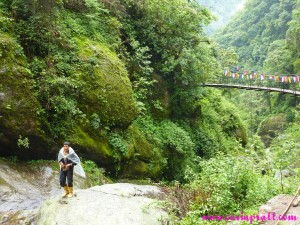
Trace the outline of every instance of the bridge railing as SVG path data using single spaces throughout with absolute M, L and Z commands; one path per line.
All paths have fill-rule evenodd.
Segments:
M 288 78 L 283 82 L 282 82 L 281 77 L 278 76 L 277 79 L 268 79 L 270 78 L 266 76 L 263 80 L 252 78 L 254 79 L 250 79 L 235 77 L 223 76 L 218 78 L 214 80 L 214 83 L 226 84 L 242 86 L 246 86 L 253 87 L 257 86 L 257 87 L 276 88 L 286 90 L 300 91 L 300 85 L 299 80 L 294 79 L 292 78 L 296 76 L 294 75 L 287 75 L 283 76 Z

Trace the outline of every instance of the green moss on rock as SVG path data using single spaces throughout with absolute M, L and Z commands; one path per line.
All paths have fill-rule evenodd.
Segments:
M 163 165 L 159 163 L 145 162 L 141 160 L 136 159 L 132 159 L 125 164 L 122 169 L 119 176 L 122 178 L 132 178 L 143 179 L 148 178 L 157 179 L 157 178 L 161 177 L 162 173 Z
M 101 123 L 109 125 L 128 126 L 135 118 L 137 114 L 137 110 L 130 81 L 129 80 L 126 69 L 124 65 L 114 52 L 113 52 L 103 43 L 96 42 L 85 38 L 77 39 L 74 40 L 78 43 L 80 59 L 88 65 L 87 68 L 81 68 L 81 79 L 85 81 L 82 92 L 82 101 L 80 101 L 80 105 L 83 111 L 90 115 L 96 112 L 100 117 Z
M 40 126 L 36 116 L 40 106 L 33 92 L 34 81 L 31 73 L 27 66 L 26 58 L 21 47 L 11 35 L 4 33 L 0 33 L 0 92 L 3 93 L 3 97 L 0 101 L 0 125 L 1 129 L 0 133 L 1 137 L 0 144 L 3 147 L 2 154 L 8 153 L 13 154 L 17 149 L 17 140 L 21 134 L 24 137 L 29 137 L 30 149 L 26 154 L 31 158 L 31 151 L 39 151 L 40 149 L 34 145 L 40 146 L 44 140 L 38 128 Z M 40 140 L 36 142 L 31 140 Z
M 151 178 L 155 179 L 161 177 L 162 173 L 163 173 L 163 169 L 166 165 L 166 161 L 162 154 L 162 150 L 157 148 L 150 143 L 137 125 L 134 123 L 128 128 L 129 137 L 130 144 L 129 142 L 130 149 L 130 157 L 122 159 L 122 163 L 121 168 L 119 175 L 123 178 L 135 178 L 140 179 L 147 178 Z
M 114 157 L 113 150 L 109 144 L 107 139 L 104 137 L 99 136 L 101 135 L 93 135 L 93 136 L 87 132 L 86 132 L 80 128 L 82 127 L 77 127 L 74 132 L 72 136 L 70 138 L 71 143 L 74 145 L 79 147 L 79 149 L 83 149 L 83 154 L 86 154 L 86 158 L 92 159 L 93 160 L 99 164 L 112 164 L 113 162 Z
M 258 133 L 264 143 L 266 147 L 269 147 L 272 140 L 277 136 L 278 132 L 283 130 L 284 129 L 285 129 L 288 124 L 285 118 L 285 115 L 283 114 L 277 114 L 279 115 L 275 115 L 271 116 L 265 120 L 261 123 L 258 129 Z
M 137 178 L 145 178 L 146 175 L 147 177 L 147 167 L 148 167 L 146 163 L 140 160 L 134 160 L 130 162 L 126 165 L 121 175 L 121 177 Z
M 132 124 L 129 128 L 130 137 L 131 137 L 133 144 L 134 148 L 134 152 L 137 154 L 137 158 L 144 160 L 148 160 L 149 162 L 153 156 L 152 146 L 150 144 L 145 137 L 140 131 L 137 126 L 133 125 Z

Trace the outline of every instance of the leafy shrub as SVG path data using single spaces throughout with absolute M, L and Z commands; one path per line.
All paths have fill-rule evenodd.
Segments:
M 19 135 L 19 139 L 17 140 L 17 144 L 19 148 L 23 148 L 21 147 L 26 148 L 28 149 L 29 147 L 29 143 L 30 145 L 28 137 L 24 137 L 23 139 L 22 135 Z
M 201 172 L 192 177 L 189 175 L 191 181 L 190 185 L 193 189 L 201 191 L 202 193 L 194 203 L 193 208 L 199 211 L 201 215 L 218 215 L 233 214 L 237 212 L 241 212 L 248 208 L 256 207 L 268 200 L 278 193 L 278 187 L 272 178 L 266 175 L 262 175 L 260 170 L 256 165 L 251 158 L 241 156 L 237 158 L 232 156 L 225 156 L 221 154 L 214 158 L 207 160 L 203 160 L 200 162 Z
M 94 162 L 90 160 L 81 160 L 82 166 L 87 176 L 91 181 L 93 186 L 96 185 L 100 185 L 104 184 L 108 182 L 107 178 L 105 178 L 104 174 L 104 170 L 98 167 L 95 162 Z
M 113 133 L 109 135 L 109 144 L 113 146 L 113 148 L 116 152 L 115 153 L 115 158 L 120 159 L 120 158 L 128 156 L 128 147 L 126 142 L 122 136 L 120 134 L 116 133 Z

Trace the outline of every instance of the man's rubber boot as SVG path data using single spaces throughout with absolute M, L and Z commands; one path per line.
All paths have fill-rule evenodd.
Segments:
M 70 198 L 73 197 L 73 187 L 69 187 L 69 194 L 66 196 Z
M 64 197 L 68 196 L 69 192 L 69 189 L 67 185 L 66 185 L 63 187 L 65 192 L 63 192 L 65 193 L 61 196 Z

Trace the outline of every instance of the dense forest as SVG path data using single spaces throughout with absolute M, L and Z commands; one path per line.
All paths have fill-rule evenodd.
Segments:
M 245 8 L 232 18 L 232 21 L 222 30 L 215 35 L 218 42 L 223 46 L 230 46 L 234 48 L 239 56 L 239 63 L 249 68 L 253 68 L 257 70 L 261 70 L 266 72 L 287 74 L 298 73 L 300 69 L 299 66 L 299 54 L 298 50 L 299 44 L 299 11 L 299 2 L 295 0 L 281 1 L 265 0 L 267 1 L 247 1 Z
M 105 168 L 107 175 L 116 178 L 149 179 L 174 185 L 171 211 L 174 223 L 197 224 L 201 215 L 249 214 L 256 214 L 258 206 L 278 194 L 295 192 L 299 177 L 299 163 L 296 159 L 299 154 L 300 120 L 298 101 L 295 97 L 247 91 L 220 91 L 198 85 L 223 75 L 223 68 L 239 65 L 267 72 L 288 73 L 300 73 L 300 17 L 299 0 L 248 0 L 243 10 L 239 11 L 224 29 L 215 33 L 213 38 L 208 38 L 203 30 L 216 18 L 208 9 L 196 0 L 148 0 L 1 0 L 0 8 L 0 156 L 16 156 L 21 160 L 44 159 L 54 159 L 63 141 L 68 140 L 82 158 L 95 161 L 99 167 Z M 287 168 L 293 175 L 283 181 L 273 175 Z
M 173 4 L 168 1 L 153 1 L 145 3 L 141 1 L 112 1 L 104 2 L 92 0 L 88 1 L 5 1 L 1 3 L 1 58 L 2 62 L 1 91 L 5 94 L 1 103 L 2 155 L 16 154 L 21 158 L 49 156 L 55 152 L 62 140 L 67 139 L 86 156 L 117 174 L 126 176 L 159 177 L 182 180 L 187 165 L 195 166 L 196 156 L 209 157 L 219 151 L 226 152 L 233 148 L 240 139 L 245 144 L 247 139 L 244 126 L 235 114 L 232 106 L 218 94 L 213 95 L 211 91 L 194 86 L 222 70 L 222 54 L 215 55 L 218 47 L 202 41 L 206 37 L 202 29 L 212 18 L 208 10 L 195 2 L 177 1 Z

